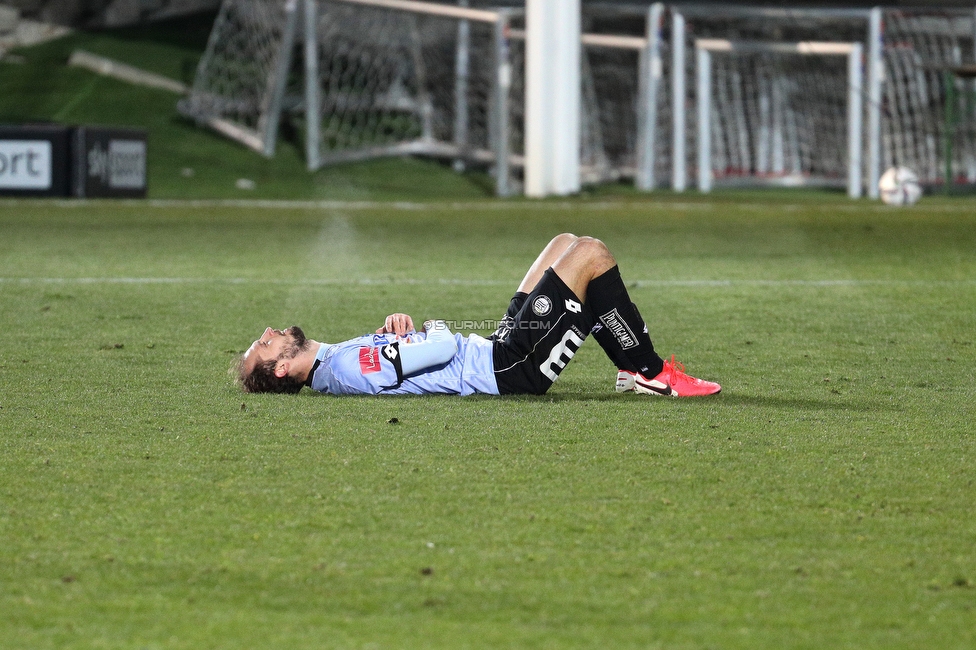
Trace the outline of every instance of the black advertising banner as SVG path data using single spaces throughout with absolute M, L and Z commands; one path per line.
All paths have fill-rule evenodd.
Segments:
M 74 181 L 73 194 L 78 197 L 144 198 L 147 192 L 147 139 L 144 130 L 107 127 L 81 126 L 74 129 Z

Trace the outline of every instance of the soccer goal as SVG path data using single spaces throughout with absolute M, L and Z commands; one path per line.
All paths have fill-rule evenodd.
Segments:
M 524 166 L 525 136 L 525 18 L 523 10 L 474 8 L 408 0 L 310 0 L 306 1 L 306 100 L 310 167 L 363 158 L 410 153 L 452 159 L 458 170 L 473 165 L 490 165 L 500 196 L 518 191 L 519 172 Z M 645 34 L 631 35 L 596 31 L 582 34 L 580 170 L 582 182 L 598 182 L 636 177 L 648 162 L 640 153 L 641 144 L 650 141 L 646 87 L 640 75 L 649 54 L 649 40 Z M 661 4 L 650 10 L 660 15 Z M 635 22 L 644 31 L 643 19 Z
M 972 10 L 804 9 L 656 3 L 642 7 L 584 3 L 582 20 L 580 169 L 583 183 L 630 180 L 645 191 L 666 185 L 681 192 L 695 178 L 704 190 L 714 185 L 833 185 L 877 197 L 877 181 L 884 168 L 900 164 L 915 170 L 924 184 L 976 183 L 976 83 L 966 70 L 976 71 L 976 21 Z M 498 194 L 518 193 L 524 153 L 525 42 L 524 13 L 519 7 L 499 8 L 484 0 L 224 0 L 189 96 L 180 102 L 180 112 L 270 157 L 281 135 L 303 141 L 309 168 L 382 156 L 413 154 L 449 159 L 458 170 L 481 165 L 493 174 Z M 843 53 L 801 52 L 801 43 L 825 43 L 825 34 Z M 849 132 L 860 122 L 861 135 L 856 146 Z M 726 51 L 706 45 L 719 41 L 729 43 Z
M 976 181 L 976 87 L 972 78 L 959 74 L 976 64 L 976 22 L 972 9 L 826 9 L 681 5 L 670 9 L 668 41 L 672 57 L 667 88 L 671 99 L 671 120 L 658 123 L 658 140 L 669 140 L 671 148 L 658 153 L 675 189 L 682 190 L 693 176 L 701 181 L 708 171 L 696 168 L 702 159 L 698 143 L 703 126 L 710 131 L 710 176 L 715 184 L 830 184 L 850 186 L 850 167 L 854 154 L 846 136 L 853 119 L 849 114 L 851 65 L 840 56 L 802 55 L 785 51 L 711 52 L 711 123 L 702 126 L 693 107 L 698 107 L 698 56 L 695 44 L 701 39 L 793 44 L 826 40 L 862 45 L 862 184 L 871 198 L 878 198 L 878 180 L 883 169 L 901 164 L 914 170 L 926 186 Z
M 862 43 L 808 42 L 790 43 L 699 38 L 696 42 L 697 155 L 698 187 L 703 192 L 711 191 L 716 169 L 721 170 L 726 181 L 753 174 L 757 179 L 782 185 L 846 184 L 848 195 L 855 199 L 862 195 Z M 739 83 L 736 75 L 712 63 L 715 55 L 755 58 L 753 62 L 736 62 L 731 70 L 750 67 L 757 71 L 748 85 Z M 832 62 L 819 59 L 842 57 L 847 71 L 844 83 L 830 82 L 838 77 L 830 68 Z M 732 110 L 713 113 L 713 97 L 716 93 Z M 713 130 L 718 136 L 736 133 L 742 140 L 713 142 Z M 723 157 L 716 165 L 712 160 L 713 152 Z M 733 120 L 735 124 L 723 125 L 723 119 Z M 759 73 L 760 68 L 772 74 Z
M 457 169 L 483 165 L 490 169 L 500 196 L 516 192 L 524 159 L 525 37 L 524 12 L 518 9 L 483 8 L 412 0 L 290 0 L 284 4 L 270 0 L 224 0 L 189 96 L 180 103 L 180 112 L 268 156 L 273 155 L 280 124 L 293 122 L 304 140 L 309 169 L 350 161 L 411 154 L 451 159 Z M 646 11 L 610 11 L 609 19 L 589 10 L 586 23 L 592 30 L 582 34 L 580 179 L 587 183 L 636 178 L 639 185 L 650 188 L 655 100 L 648 103 L 650 71 L 661 69 L 652 63 L 657 33 L 646 26 L 660 22 L 664 5 L 656 4 Z M 621 21 L 630 32 L 612 33 Z
M 489 11 L 449 5 L 399 0 L 307 0 L 305 20 L 306 125 L 309 169 L 351 160 L 410 154 L 416 154 L 453 159 L 458 169 L 474 164 L 492 165 L 500 194 L 508 194 L 512 163 L 511 137 L 513 69 L 510 34 L 515 16 L 508 10 Z
M 205 52 L 199 63 L 190 94 L 178 103 L 178 110 L 183 114 L 267 156 L 275 152 L 280 117 L 292 62 L 292 50 L 295 44 L 299 14 L 298 0 L 224 0 L 212 29 Z

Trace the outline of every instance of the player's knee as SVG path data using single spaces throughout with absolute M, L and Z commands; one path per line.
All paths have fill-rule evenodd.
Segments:
M 571 233 L 561 233 L 553 238 L 550 243 L 550 246 L 559 247 L 564 250 L 577 241 L 579 238 L 575 235 Z
M 601 240 L 588 236 L 578 237 L 575 243 L 575 249 L 580 255 L 584 256 L 593 263 L 600 266 L 613 265 L 615 261 L 607 246 Z
M 589 236 L 581 236 L 576 238 L 577 245 L 580 246 L 599 251 L 600 250 L 607 250 L 606 245 L 599 239 Z

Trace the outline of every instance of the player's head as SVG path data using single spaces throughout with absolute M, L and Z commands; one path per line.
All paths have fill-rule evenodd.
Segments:
M 304 385 L 303 381 L 289 375 L 287 361 L 293 359 L 308 348 L 310 344 L 300 327 L 294 325 L 282 331 L 268 327 L 260 338 L 255 341 L 237 362 L 237 378 L 245 392 L 254 393 L 268 392 L 273 393 L 298 393 Z

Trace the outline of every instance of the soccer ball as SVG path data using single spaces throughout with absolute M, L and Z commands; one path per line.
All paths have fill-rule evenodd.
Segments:
M 917 174 L 905 167 L 890 167 L 879 179 L 879 190 L 881 199 L 885 204 L 898 206 L 905 205 L 911 205 L 917 202 L 923 193 Z

